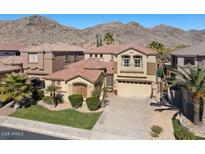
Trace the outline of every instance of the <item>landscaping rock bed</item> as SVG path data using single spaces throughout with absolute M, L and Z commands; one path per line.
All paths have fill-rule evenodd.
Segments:
M 180 122 L 182 126 L 186 128 L 195 135 L 197 136 L 204 137 L 205 137 L 205 124 L 203 123 L 199 125 L 194 125 L 192 122 L 182 115 L 180 117 Z

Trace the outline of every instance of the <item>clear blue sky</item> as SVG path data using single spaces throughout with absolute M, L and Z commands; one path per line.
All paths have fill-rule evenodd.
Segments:
M 76 14 L 51 14 L 47 15 L 42 15 L 50 18 L 64 25 L 68 25 L 76 28 L 81 29 L 96 25 L 96 24 L 107 23 L 113 21 L 120 21 L 124 23 L 129 23 L 127 22 L 133 21 L 137 22 L 145 27 L 152 27 L 160 24 L 164 24 L 177 27 L 185 30 L 196 29 L 205 29 L 205 15 L 188 15 L 190 14 L 184 15 L 155 15 L 156 14 L 151 15 L 137 14 L 138 15 L 115 14 L 82 14 L 84 15 Z M 9 15 L 4 14 L 6 15 L 1 14 L 0 16 L 0 20 L 15 19 L 17 19 L 21 18 L 25 16 L 31 16 L 29 15 L 13 15 L 9 14 Z

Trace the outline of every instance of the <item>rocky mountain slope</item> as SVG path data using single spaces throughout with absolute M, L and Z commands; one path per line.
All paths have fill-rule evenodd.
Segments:
M 152 41 L 160 41 L 168 46 L 173 47 L 179 45 L 192 45 L 201 42 L 205 40 L 205 30 L 194 30 L 186 31 L 173 27 L 165 25 L 161 25 L 150 28 L 146 28 L 135 22 L 131 22 L 127 24 L 124 24 L 120 22 L 113 22 L 105 24 L 98 25 L 84 29 L 80 30 L 72 27 L 64 26 L 50 19 L 44 17 L 38 16 L 31 16 L 16 20 L 4 20 L 0 21 L 0 41 L 17 41 L 28 45 L 33 44 L 38 44 L 48 42 L 52 43 L 59 42 L 65 42 L 71 44 L 83 46 L 95 46 L 96 38 L 96 34 L 102 37 L 107 32 L 112 32 L 114 35 L 115 43 L 124 43 L 137 42 L 146 45 Z

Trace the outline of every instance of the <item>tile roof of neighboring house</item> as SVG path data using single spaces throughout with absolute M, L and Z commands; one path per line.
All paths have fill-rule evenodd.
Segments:
M 136 50 L 146 55 L 155 55 L 156 53 L 156 52 L 149 48 L 142 46 L 144 45 L 134 44 L 122 44 L 118 45 L 107 45 L 99 47 L 88 49 L 89 50 L 84 53 L 102 53 L 115 54 L 119 54 L 131 48 Z
M 7 73 L 15 71 L 21 70 L 21 67 L 19 66 L 0 66 L 0 74 L 3 73 Z
M 19 65 L 23 63 L 22 57 L 20 56 L 7 56 L 9 57 L 0 58 L 0 63 L 3 63 L 5 65 Z
M 17 51 L 21 49 L 25 48 L 25 46 L 21 44 L 17 43 L 7 42 L 0 42 L 0 52 L 3 51 Z
M 79 69 L 71 68 L 67 68 L 65 69 L 64 69 L 60 71 L 55 72 L 44 77 L 44 79 L 53 80 L 61 80 L 66 81 L 71 80 L 77 77 L 80 77 L 85 79 L 91 82 L 91 83 L 95 83 L 99 78 L 103 72 L 104 71 L 98 70 L 93 70 Z
M 87 60 L 82 60 L 65 66 L 65 69 L 50 74 L 44 77 L 45 79 L 52 80 L 63 80 L 65 81 L 70 80 L 77 77 L 81 77 L 93 83 L 95 83 L 98 79 L 103 72 L 104 74 L 104 69 L 108 70 L 107 71 L 107 73 L 113 74 L 113 62 L 104 62 L 97 59 L 85 59 Z
M 197 56 L 197 55 L 201 56 L 205 56 L 205 42 L 203 42 L 192 46 L 177 50 L 177 51 L 171 53 L 171 55 L 182 56 Z
M 97 69 L 98 70 L 106 69 L 108 74 L 113 74 L 113 62 L 105 62 L 98 59 L 96 59 L 92 58 L 92 59 L 81 60 L 79 61 L 65 66 L 65 68 L 74 68 L 78 69 L 80 68 L 93 70 Z
M 57 52 L 64 51 L 85 51 L 85 49 L 80 47 L 67 44 L 63 43 L 57 43 L 53 44 L 45 43 L 43 44 L 41 44 L 36 46 L 32 46 L 25 48 L 20 51 L 25 52 L 33 52 L 33 51 L 37 52 L 41 52 L 45 51 L 50 52 L 55 51 L 53 52 L 59 51 Z

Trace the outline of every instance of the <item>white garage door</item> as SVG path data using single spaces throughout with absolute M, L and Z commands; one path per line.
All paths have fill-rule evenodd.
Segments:
M 150 97 L 151 95 L 151 83 L 147 82 L 130 82 L 118 81 L 118 87 L 117 85 L 118 92 L 118 96 L 127 97 L 132 97 L 136 96 L 145 97 Z

